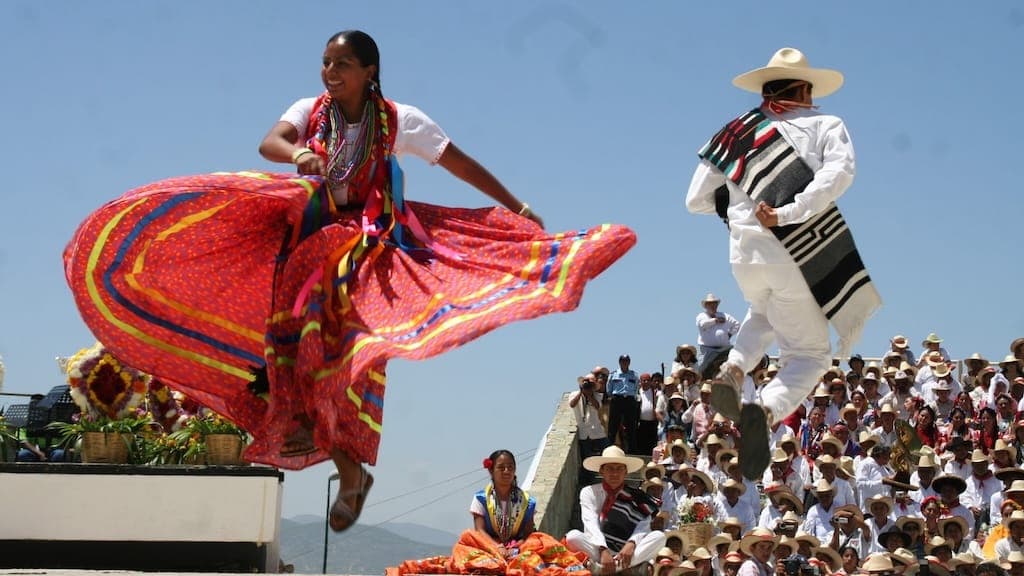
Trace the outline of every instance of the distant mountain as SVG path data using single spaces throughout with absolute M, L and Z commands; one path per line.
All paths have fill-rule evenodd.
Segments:
M 414 541 L 378 527 L 365 527 L 357 524 L 344 533 L 339 534 L 329 533 L 327 571 L 336 574 L 383 574 L 386 567 L 398 565 L 406 560 L 449 554 L 457 536 L 451 535 L 445 545 L 435 545 Z M 323 519 L 314 517 L 314 522 L 299 522 L 287 519 L 281 519 L 280 557 L 285 564 L 292 564 L 296 573 L 314 574 L 322 572 L 324 528 Z M 439 539 L 442 532 L 418 525 L 402 525 L 404 530 Z
M 418 524 L 394 522 L 390 522 L 377 526 L 402 537 L 416 542 L 446 547 L 450 550 L 460 535 Z

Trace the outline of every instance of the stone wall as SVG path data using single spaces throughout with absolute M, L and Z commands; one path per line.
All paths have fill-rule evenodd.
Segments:
M 542 452 L 529 491 L 537 500 L 535 519 L 537 529 L 559 539 L 570 529 L 574 508 L 578 498 L 578 445 L 576 441 L 577 428 L 574 415 L 569 403 L 572 393 L 566 393 L 561 399 L 556 410 L 552 423 L 542 444 Z

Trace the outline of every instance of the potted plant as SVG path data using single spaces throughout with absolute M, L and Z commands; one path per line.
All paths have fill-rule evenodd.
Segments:
M 140 433 L 153 425 L 152 417 L 142 406 L 146 396 L 149 376 L 123 364 L 98 343 L 91 347 L 81 350 L 67 361 L 67 376 L 71 396 L 81 411 L 72 423 L 54 423 L 49 425 L 60 433 L 62 445 L 73 446 L 80 438 L 82 461 L 88 463 L 127 463 L 130 455 L 137 456 L 137 439 Z
M 188 431 L 190 438 L 199 437 L 203 445 L 207 464 L 216 465 L 240 465 L 245 463 L 241 456 L 241 452 L 248 438 L 247 433 L 232 422 L 221 415 L 207 409 L 202 409 L 199 414 L 187 418 L 182 427 L 182 432 Z

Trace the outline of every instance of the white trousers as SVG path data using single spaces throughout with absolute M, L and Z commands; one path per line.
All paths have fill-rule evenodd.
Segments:
M 665 546 L 666 536 L 662 531 L 651 531 L 642 537 L 636 546 L 630 567 L 654 560 L 661 548 Z M 575 552 L 584 551 L 594 563 L 600 563 L 600 553 L 599 548 L 600 544 L 593 541 L 584 533 L 576 529 L 568 531 L 565 538 L 568 549 Z M 620 570 L 627 567 L 619 567 Z
M 831 348 L 828 321 L 812 294 L 798 267 L 794 264 L 732 264 L 733 274 L 750 307 L 735 338 L 729 361 L 738 366 L 746 373 L 756 367 L 773 341 L 777 341 L 780 353 L 779 373 L 760 390 L 761 403 L 772 412 L 776 420 L 788 417 L 808 395 L 831 364 Z

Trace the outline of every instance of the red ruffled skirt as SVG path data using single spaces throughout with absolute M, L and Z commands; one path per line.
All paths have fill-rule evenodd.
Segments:
M 382 423 L 388 358 L 424 359 L 456 347 L 506 323 L 576 309 L 587 281 L 597 276 L 635 244 L 635 234 L 625 226 L 609 225 L 550 235 L 531 221 L 502 208 L 460 209 L 409 202 L 427 233 L 447 250 L 426 260 L 387 243 L 359 264 L 347 282 L 347 299 L 325 296 L 335 278 L 315 275 L 341 246 L 362 235 L 358 210 L 343 211 L 310 229 L 310 209 L 318 199 L 316 179 L 281 174 L 239 173 L 173 178 L 138 188 L 103 206 L 82 223 L 64 252 L 65 273 L 80 312 L 95 336 L 124 362 L 157 377 L 246 428 L 255 438 L 244 454 L 249 460 L 297 470 L 327 459 L 331 449 L 340 448 L 360 462 L 375 464 Z M 300 414 L 314 422 L 315 454 L 285 459 L 278 453 L 286 437 L 294 431 Z M 249 390 L 254 370 L 266 363 L 270 394 L 261 398 Z

